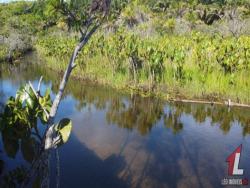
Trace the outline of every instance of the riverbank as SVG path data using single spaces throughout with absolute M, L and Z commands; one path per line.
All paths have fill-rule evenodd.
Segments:
M 0 2 L 0 59 L 0 63 L 4 62 L 8 62 L 12 63 L 19 60 L 23 56 L 27 53 L 31 51 L 33 47 L 33 40 L 36 36 L 35 35 L 35 31 L 37 31 L 40 24 L 38 21 L 38 18 L 35 18 L 34 15 L 28 13 L 27 11 L 31 4 L 30 2 L 12 2 L 14 3 L 2 4 Z
M 139 94 L 144 97 L 149 96 L 155 96 L 161 98 L 165 100 L 173 101 L 198 102 L 204 103 L 234 105 L 239 106 L 244 103 L 245 104 L 250 104 L 249 99 L 249 92 L 247 83 L 249 78 L 247 76 L 247 72 L 242 72 L 235 76 L 236 79 L 245 78 L 240 80 L 241 84 L 245 82 L 247 84 L 232 86 L 227 88 L 223 87 L 223 82 L 228 82 L 229 80 L 228 76 L 217 72 L 213 72 L 209 75 L 210 82 L 206 82 L 203 86 L 200 80 L 194 80 L 189 82 L 183 83 L 176 81 L 173 78 L 168 81 L 157 83 L 151 84 L 149 80 L 143 80 L 137 83 L 135 83 L 131 80 L 123 75 L 119 74 L 110 75 L 110 70 L 105 69 L 105 64 L 106 60 L 99 61 L 99 65 L 93 62 L 96 60 L 86 59 L 86 65 L 80 65 L 73 71 L 72 75 L 73 79 L 80 80 L 85 80 L 93 82 L 97 84 L 106 85 L 110 86 L 113 88 L 131 93 L 135 93 Z M 54 57 L 50 56 L 45 56 L 41 48 L 38 52 L 41 59 L 43 59 L 43 64 L 53 70 L 62 74 L 66 68 L 67 64 L 67 61 L 60 60 Z M 229 104 L 228 104 L 228 100 L 233 101 Z
M 22 31 L 9 28 L 4 31 L 3 31 L 1 27 L 0 32 L 0 63 L 3 62 L 7 62 L 12 63 L 19 60 L 21 58 L 27 53 L 33 50 L 33 43 L 32 39 L 31 34 L 23 32 Z
M 189 36 L 165 36 L 151 39 L 139 37 L 130 33 L 105 36 L 97 33 L 79 56 L 77 61 L 78 66 L 73 72 L 73 76 L 79 79 L 85 79 L 96 82 L 100 84 L 108 85 L 118 89 L 131 91 L 146 96 L 157 96 L 169 100 L 202 100 L 222 103 L 229 100 L 238 103 L 250 104 L 250 100 L 249 55 L 250 50 L 249 46 L 250 38 L 245 36 L 237 38 L 222 38 L 218 36 L 210 37 L 196 33 Z M 47 37 L 37 41 L 36 47 L 40 58 L 45 60 L 44 64 L 54 70 L 61 71 L 65 70 L 71 53 L 77 41 L 71 38 L 59 37 Z
M 77 60 L 78 67 L 73 72 L 73 76 L 79 79 L 85 79 L 125 91 L 139 93 L 143 96 L 155 96 L 170 100 L 202 100 L 223 103 L 228 100 L 238 103 L 250 104 L 250 46 L 249 25 L 250 21 L 248 3 L 238 3 L 233 5 L 226 3 L 222 5 L 215 3 L 196 3 L 192 4 L 185 2 L 154 5 L 148 2 L 144 3 L 140 1 L 130 1 L 119 7 L 114 6 L 111 12 L 112 17 L 99 29 L 80 54 Z M 44 61 L 44 65 L 56 71 L 61 72 L 65 70 L 72 52 L 77 42 L 78 35 L 67 26 L 67 22 L 51 15 L 46 8 L 38 11 L 39 4 L 34 4 L 26 2 L 12 3 L 0 6 L 0 15 L 3 26 L 0 30 L 0 35 L 6 38 L 21 38 L 21 40 L 12 40 L 4 44 L 13 44 L 12 48 L 8 48 L 4 45 L 0 45 L 0 58 L 9 54 L 12 49 L 20 49 L 21 41 L 29 41 L 24 43 L 35 47 L 39 55 Z M 220 18 L 214 19 L 219 14 Z M 32 36 L 27 38 L 22 36 Z

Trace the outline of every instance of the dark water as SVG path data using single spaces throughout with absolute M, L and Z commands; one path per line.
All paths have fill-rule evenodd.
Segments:
M 115 188 L 124 187 L 214 187 L 221 187 L 221 180 L 227 176 L 227 166 L 226 159 L 241 143 L 243 147 L 239 167 L 244 169 L 244 177 L 250 179 L 250 110 L 243 108 L 229 108 L 218 106 L 187 104 L 172 104 L 153 98 L 144 98 L 134 95 L 128 95 L 106 87 L 102 87 L 71 80 L 69 83 L 59 110 L 57 118 L 67 117 L 73 119 L 73 131 L 68 142 L 59 149 L 59 161 L 52 153 L 50 178 L 51 187 L 55 187 L 58 182 L 56 180 L 55 169 L 59 169 L 59 187 L 84 187 L 88 188 L 99 187 Z M 15 94 L 20 85 L 30 80 L 36 86 L 41 75 L 45 76 L 42 90 L 50 86 L 55 93 L 61 76 L 38 65 L 31 65 L 26 63 L 16 67 L 9 67 L 1 65 L 0 72 L 0 90 L 1 104 L 5 102 L 8 97 Z M 16 154 L 7 151 L 13 151 L 11 143 L 3 142 L 1 135 L 0 148 L 0 164 L 1 182 L 5 173 L 21 165 L 28 166 L 29 162 L 20 148 Z

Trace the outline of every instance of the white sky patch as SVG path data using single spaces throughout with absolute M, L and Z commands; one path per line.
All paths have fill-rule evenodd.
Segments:
M 5 3 L 19 1 L 35 1 L 33 0 L 0 0 L 0 3 Z

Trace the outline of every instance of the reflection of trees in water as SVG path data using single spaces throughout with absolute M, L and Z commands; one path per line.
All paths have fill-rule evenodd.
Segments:
M 17 160 L 17 167 L 10 171 L 4 174 L 0 179 L 1 181 L 0 186 L 5 187 L 13 187 L 20 186 L 25 180 L 29 180 L 29 176 L 31 171 L 32 163 L 40 157 L 38 155 L 42 140 L 41 141 L 41 136 L 36 127 L 37 132 L 33 132 L 32 129 L 23 124 L 13 124 L 13 126 L 3 126 L 1 132 L 2 140 L 4 151 L 3 155 L 7 155 L 8 158 L 15 159 L 20 151 L 22 158 L 30 165 L 19 165 Z M 35 185 L 36 181 L 41 181 L 41 175 L 43 167 L 38 167 L 35 172 L 34 177 L 36 178 L 32 181 Z M 3 159 L 1 168 L 6 171 Z M 34 127 L 38 126 L 34 121 Z
M 177 108 L 173 109 L 171 108 L 170 107 L 168 112 L 164 114 L 164 123 L 166 127 L 172 129 L 173 133 L 175 134 L 179 132 L 183 129 L 183 124 L 180 119 L 183 112 L 181 111 Z
M 185 124 L 181 119 L 183 114 L 190 115 L 194 118 L 197 123 L 204 123 L 207 119 L 211 119 L 211 126 L 218 124 L 220 128 L 225 134 L 229 132 L 233 122 L 239 122 L 242 127 L 243 133 L 244 136 L 250 133 L 250 111 L 247 109 L 238 108 L 234 108 L 228 109 L 227 107 L 219 106 L 215 106 L 196 104 L 195 105 L 191 104 L 176 103 L 167 105 L 167 109 L 165 113 L 164 108 L 164 104 L 161 100 L 157 99 L 149 98 L 143 98 L 135 96 L 128 101 L 128 105 L 125 105 L 126 103 L 118 98 L 112 99 L 107 111 L 107 122 L 117 124 L 119 127 L 131 129 L 136 129 L 143 135 L 149 133 L 153 126 L 155 126 L 161 119 L 163 117 L 165 126 L 173 131 L 174 134 L 180 132 Z
M 192 115 L 196 122 L 199 123 L 205 122 L 209 117 L 211 120 L 211 125 L 217 124 L 224 133 L 228 133 L 229 132 L 233 122 L 239 122 L 243 130 L 243 135 L 250 134 L 250 109 L 236 108 L 236 107 L 229 109 L 224 106 L 214 106 L 199 104 L 191 104 L 175 103 L 165 104 L 162 100 L 153 98 L 143 98 L 136 95 L 130 98 L 123 94 L 110 88 L 102 86 L 96 86 L 92 84 L 82 83 L 81 82 L 77 83 L 71 79 L 65 91 L 65 95 L 71 95 L 78 101 L 76 108 L 79 110 L 87 106 L 93 105 L 98 109 L 102 110 L 107 109 L 106 117 L 108 122 L 116 124 L 120 127 L 130 129 L 136 129 L 143 135 L 149 133 L 153 126 L 155 126 L 162 118 L 166 127 L 172 129 L 174 133 L 180 132 L 185 124 L 186 123 L 181 121 L 182 114 Z M 44 79 L 45 83 L 53 82 L 52 91 L 54 91 L 58 88 L 60 75 L 51 70 L 41 66 L 34 65 L 30 65 L 27 67 L 19 67 L 16 76 L 25 81 L 30 80 L 37 80 L 39 75 L 44 75 Z M 2 73 L 2 78 L 11 77 L 11 72 L 4 69 Z M 165 105 L 167 110 L 163 110 Z
M 132 97 L 132 99 L 128 101 L 128 106 L 118 98 L 111 100 L 111 105 L 108 106 L 107 115 L 107 120 L 109 123 L 113 123 L 123 128 L 133 129 L 137 129 L 142 135 L 147 134 L 157 123 L 163 117 L 165 126 L 171 129 L 175 133 L 180 132 L 185 124 L 185 122 L 180 121 L 183 114 L 191 115 L 197 123 L 202 123 L 209 119 L 211 120 L 211 126 L 218 125 L 225 134 L 229 132 L 233 123 L 238 122 L 242 128 L 244 136 L 250 133 L 250 111 L 247 109 L 238 108 L 234 108 L 228 109 L 227 107 L 219 106 L 215 106 L 196 104 L 171 104 L 167 106 L 168 108 L 167 112 L 163 111 L 164 103 L 157 99 L 148 98 Z
M 2 111 L 4 106 L 3 102 L 4 96 L 3 86 L 2 73 L 2 67 L 0 64 L 0 113 Z
M 0 187 L 26 187 L 27 185 L 31 186 L 40 182 L 41 182 L 42 178 L 41 174 L 44 174 L 44 171 L 48 171 L 46 164 L 46 160 L 45 156 L 41 158 L 43 150 L 41 150 L 42 138 L 42 131 L 38 131 L 38 119 L 33 116 L 27 117 L 26 115 L 22 116 L 20 114 L 24 114 L 29 110 L 24 106 L 20 105 L 19 108 L 16 108 L 16 104 L 23 104 L 19 101 L 14 101 L 15 105 L 11 107 L 7 105 L 3 105 L 3 110 L 4 114 L 0 113 L 0 126 L 1 136 L 3 147 L 4 152 L 0 152 L 1 156 L 0 165 L 0 171 L 2 172 L 0 178 Z M 37 79 L 36 78 L 33 66 L 28 67 L 25 63 L 18 66 L 3 64 L 0 68 L 1 73 L 0 78 L 0 83 L 3 84 L 3 80 L 9 80 L 13 86 L 18 86 L 24 81 Z M 9 169 L 8 160 L 5 159 L 14 159 L 11 166 L 11 169 Z M 19 111 L 20 113 L 19 115 L 15 116 L 11 113 L 12 109 L 14 111 Z M 0 88 L 3 93 L 4 94 L 3 88 Z M 6 99 L 3 99 L 4 104 Z
M 119 127 L 131 129 L 136 129 L 143 135 L 144 135 L 150 132 L 151 128 L 157 123 L 162 116 L 163 114 L 163 104 L 160 100 L 156 99 L 148 98 L 143 98 L 136 96 L 134 96 L 129 100 L 127 105 L 122 101 L 118 98 L 111 100 L 111 103 L 108 108 L 106 116 L 108 123 L 113 123 L 118 125 Z
M 107 111 L 106 116 L 108 123 L 116 124 L 120 127 L 130 129 L 136 129 L 143 135 L 149 133 L 153 126 L 154 126 L 163 118 L 165 126 L 170 129 L 175 133 L 180 132 L 185 124 L 186 123 L 181 121 L 182 114 L 191 115 L 197 123 L 202 123 L 209 119 L 211 120 L 211 126 L 218 125 L 225 134 L 229 132 L 233 122 L 239 122 L 243 130 L 243 135 L 250 134 L 250 110 L 235 107 L 230 109 L 224 106 L 214 106 L 199 104 L 186 104 L 180 103 L 170 104 L 166 104 L 159 99 L 151 98 L 143 98 L 135 95 L 131 98 L 123 97 L 118 93 L 110 89 L 94 87 L 86 85 L 80 88 L 70 85 L 70 91 L 73 96 L 80 101 L 78 107 L 80 109 L 87 105 L 92 104 L 98 109 L 103 109 L 106 107 Z M 164 111 L 164 106 L 168 109 Z
M 120 127 L 130 129 L 136 129 L 143 135 L 149 133 L 153 126 L 155 126 L 162 118 L 166 127 L 171 129 L 175 133 L 180 132 L 185 124 L 186 123 L 181 121 L 182 114 L 191 115 L 197 123 L 204 123 L 209 117 L 211 120 L 211 125 L 218 125 L 225 134 L 229 132 L 233 122 L 239 122 L 243 130 L 243 135 L 250 134 L 250 110 L 248 109 L 233 107 L 229 109 L 225 106 L 215 106 L 200 104 L 169 103 L 164 103 L 162 100 L 154 98 L 143 98 L 136 95 L 131 97 L 108 87 L 102 86 L 95 86 L 94 84 L 79 82 L 77 85 L 75 80 L 70 80 L 65 92 L 65 95 L 72 95 L 77 101 L 76 109 L 79 110 L 87 106 L 93 105 L 98 109 L 102 110 L 107 109 L 106 119 L 110 123 L 116 124 Z M 40 75 L 44 75 L 46 83 L 52 82 L 52 92 L 57 90 L 59 83 L 59 75 L 54 72 L 43 67 L 36 67 L 27 71 L 25 74 L 37 79 L 35 75 L 37 75 L 36 71 L 38 71 Z M 167 110 L 163 110 L 165 106 Z
M 218 125 L 220 128 L 225 134 L 229 132 L 231 127 L 234 122 L 239 122 L 242 127 L 243 131 L 243 135 L 250 134 L 250 129 L 249 131 L 250 125 L 250 110 L 248 109 L 233 107 L 235 108 L 228 108 L 224 106 L 215 106 L 199 104 L 184 104 L 179 103 L 175 104 L 170 107 L 176 109 L 181 112 L 181 114 L 184 113 L 190 115 L 194 118 L 197 123 L 202 123 L 209 119 L 211 120 L 211 125 Z
M 233 107 L 234 108 L 229 108 L 222 106 L 214 106 L 206 105 L 196 104 L 194 105 L 188 105 L 192 108 L 191 109 L 190 113 L 197 122 L 200 123 L 204 122 L 207 118 L 211 118 L 211 125 L 213 125 L 217 124 L 220 128 L 225 134 L 229 132 L 233 122 L 239 122 L 242 127 L 243 131 L 243 135 L 250 134 L 250 129 L 249 131 L 250 125 L 250 110 L 248 109 Z M 189 104 L 182 104 L 183 108 Z

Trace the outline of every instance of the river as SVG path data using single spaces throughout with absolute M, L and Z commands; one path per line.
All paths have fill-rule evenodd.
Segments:
M 221 187 L 221 180 L 228 177 L 228 167 L 227 158 L 241 143 L 243 148 L 240 157 L 239 168 L 245 169 L 243 176 L 235 176 L 250 179 L 250 110 L 246 108 L 230 108 L 223 106 L 216 106 L 196 104 L 170 103 L 151 97 L 144 98 L 137 95 L 128 94 L 106 87 L 71 79 L 68 84 L 57 115 L 57 120 L 67 117 L 73 120 L 73 129 L 69 141 L 58 149 L 59 159 L 53 152 L 50 163 L 50 183 L 53 188 L 59 183 L 59 187 L 67 188 L 80 187 L 92 188 L 97 187 L 107 188 L 134 187 L 143 188 L 164 187 Z M 12 66 L 0 65 L 0 101 L 2 105 L 11 95 L 15 95 L 16 89 L 30 80 L 36 87 L 41 74 L 45 77 L 42 86 L 42 92 L 48 87 L 52 87 L 52 93 L 56 92 L 62 75 L 45 68 L 41 65 L 32 63 L 33 59 L 24 59 L 20 65 Z M 20 165 L 29 166 L 29 161 L 21 148 L 13 152 L 13 146 L 9 142 L 4 142 L 1 135 L 0 144 L 0 180 L 3 181 L 4 174 Z M 60 173 L 56 175 L 56 168 Z M 41 124 L 40 130 L 44 129 Z

